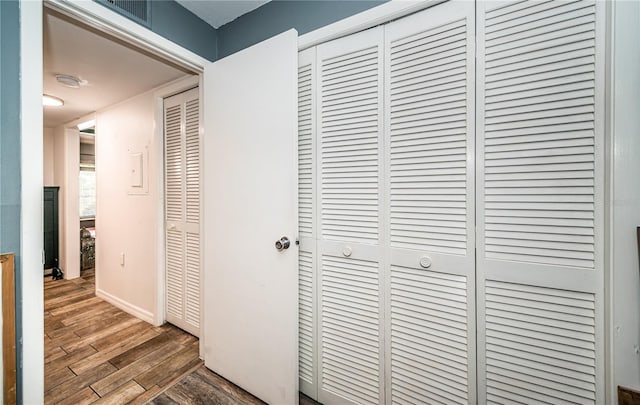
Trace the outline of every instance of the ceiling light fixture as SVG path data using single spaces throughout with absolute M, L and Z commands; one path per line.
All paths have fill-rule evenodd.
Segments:
M 42 100 L 43 105 L 46 106 L 53 106 L 55 107 L 64 105 L 64 101 L 60 98 L 45 94 L 44 93 Z
M 78 130 L 82 131 L 93 127 L 95 126 L 95 120 L 88 120 L 90 121 L 83 122 L 78 124 L 77 126 Z
M 79 88 L 81 84 L 85 84 L 84 82 L 77 77 L 69 75 L 60 74 L 56 74 L 55 76 L 57 81 L 61 84 L 67 87 L 74 88 Z

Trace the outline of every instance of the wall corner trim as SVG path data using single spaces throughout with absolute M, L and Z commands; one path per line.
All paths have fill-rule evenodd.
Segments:
M 156 322 L 155 316 L 151 312 L 134 305 L 100 289 L 96 288 L 96 296 L 102 299 L 124 311 L 142 320 L 155 326 L 159 326 Z

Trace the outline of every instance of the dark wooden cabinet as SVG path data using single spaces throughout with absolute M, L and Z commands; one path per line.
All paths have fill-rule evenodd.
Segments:
M 58 199 L 59 187 L 55 186 L 56 187 L 44 187 L 44 202 L 43 207 L 44 213 L 43 217 L 44 239 L 44 248 L 45 258 L 44 269 L 58 267 L 59 257 L 59 230 Z

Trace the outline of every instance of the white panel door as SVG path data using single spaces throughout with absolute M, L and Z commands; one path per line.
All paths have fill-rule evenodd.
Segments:
M 475 3 L 452 1 L 385 25 L 385 83 L 384 87 L 385 157 L 385 218 L 387 235 L 385 281 L 386 304 L 387 404 L 475 403 L 475 183 L 475 102 Z
M 479 403 L 604 403 L 604 278 L 603 274 L 604 118 L 604 3 L 591 1 L 559 2 L 522 1 L 505 3 L 478 2 L 478 150 L 477 169 L 478 245 L 477 264 L 478 324 L 483 326 L 478 332 Z
M 166 320 L 196 336 L 200 335 L 201 280 L 200 217 L 200 116 L 199 89 L 197 88 L 164 99 L 165 176 L 165 256 Z
M 205 228 L 205 292 L 204 341 L 206 366 L 265 401 L 274 404 L 295 404 L 298 397 L 298 249 L 295 243 L 297 232 L 297 32 L 291 30 L 206 66 L 204 80 L 205 146 L 204 150 Z M 277 251 L 274 243 L 285 235 L 292 242 L 288 250 Z

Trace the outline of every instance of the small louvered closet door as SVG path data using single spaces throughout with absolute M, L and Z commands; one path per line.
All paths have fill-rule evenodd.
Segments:
M 480 403 L 604 403 L 603 306 L 603 205 L 604 151 L 603 147 L 604 3 L 588 1 L 523 1 L 507 3 L 478 2 L 478 89 L 477 164 L 478 249 L 477 262 L 478 326 L 478 363 Z
M 165 185 L 165 250 L 166 320 L 198 337 L 200 329 L 200 290 L 201 286 L 200 269 L 201 260 L 200 241 L 200 118 L 199 91 L 198 88 L 164 99 Z
M 386 264 L 385 280 L 387 332 L 387 404 L 475 403 L 475 246 L 474 139 L 475 123 L 474 96 L 475 63 L 474 56 L 475 10 L 473 2 L 450 2 L 388 24 L 385 31 L 385 182 Z
M 318 163 L 317 183 L 318 233 L 318 347 L 319 351 L 318 380 L 319 401 L 326 404 L 337 403 L 379 403 L 384 400 L 383 343 L 381 272 L 382 267 L 381 212 L 382 145 L 383 27 L 379 27 L 317 46 L 317 73 L 316 100 L 317 104 L 316 143 Z

